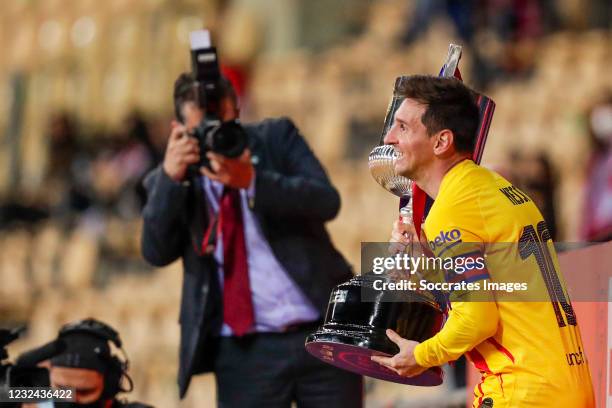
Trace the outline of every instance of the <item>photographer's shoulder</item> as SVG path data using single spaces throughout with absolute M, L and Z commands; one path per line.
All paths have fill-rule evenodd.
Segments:
M 274 126 L 278 127 L 281 130 L 285 132 L 291 132 L 295 130 L 297 128 L 293 120 L 288 117 L 284 116 L 273 119 L 272 119 Z
M 247 129 L 251 129 L 260 132 L 266 132 L 273 131 L 279 133 L 285 133 L 292 130 L 296 128 L 295 124 L 290 118 L 283 116 L 284 117 L 267 118 L 260 121 L 246 124 L 243 125 Z

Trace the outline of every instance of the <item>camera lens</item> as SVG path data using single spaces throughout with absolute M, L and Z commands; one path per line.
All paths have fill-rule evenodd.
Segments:
M 235 121 L 229 121 L 223 123 L 219 126 L 211 129 L 209 134 L 207 136 L 212 151 L 227 157 L 234 158 L 240 156 L 247 146 L 247 137 L 245 132 L 241 125 Z

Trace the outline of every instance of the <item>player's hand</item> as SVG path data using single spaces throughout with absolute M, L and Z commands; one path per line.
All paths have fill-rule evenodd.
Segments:
M 415 243 L 419 242 L 417 236 L 416 231 L 412 223 L 404 223 L 401 219 L 397 219 L 393 224 L 391 232 L 391 237 L 389 241 L 391 244 L 389 247 L 389 252 L 393 254 L 401 253 L 405 251 L 407 246 L 411 245 Z
M 387 329 L 386 333 L 390 340 L 397 344 L 400 350 L 397 354 L 392 357 L 374 356 L 371 357 L 372 361 L 382 365 L 392 370 L 401 376 L 408 377 L 412 377 L 424 372 L 427 368 L 418 365 L 414 356 L 414 348 L 420 343 L 415 341 L 405 339 L 391 329 Z
M 215 181 L 217 181 L 227 186 L 242 189 L 249 187 L 254 176 L 255 171 L 251 161 L 250 149 L 246 149 L 239 158 L 229 158 L 209 151 L 206 156 L 209 160 L 212 171 L 205 167 L 200 168 L 201 174 Z
M 168 142 L 163 163 L 163 169 L 172 180 L 179 182 L 183 180 L 187 171 L 188 166 L 200 162 L 200 151 L 197 139 L 190 137 L 186 134 L 186 128 L 173 120 L 171 133 Z

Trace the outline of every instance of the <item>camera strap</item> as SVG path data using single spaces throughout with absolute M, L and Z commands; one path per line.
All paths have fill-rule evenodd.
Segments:
M 217 215 L 211 214 L 210 222 L 202 240 L 202 246 L 201 248 L 202 254 L 210 255 L 214 253 L 216 246 L 218 235 L 219 222 L 219 218 Z
M 202 237 L 202 243 L 200 249 L 202 255 L 213 255 L 215 251 L 218 240 L 219 232 L 219 217 L 218 208 L 220 201 L 220 196 L 210 180 L 202 178 L 200 183 L 198 183 L 200 190 L 204 197 L 204 201 L 207 203 L 206 208 L 208 212 L 208 218 L 209 222 L 207 228 Z

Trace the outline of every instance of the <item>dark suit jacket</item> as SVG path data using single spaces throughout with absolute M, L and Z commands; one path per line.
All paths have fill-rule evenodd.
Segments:
M 246 126 L 256 174 L 255 197 L 250 205 L 274 254 L 296 284 L 324 315 L 332 288 L 352 276 L 350 267 L 342 256 L 334 247 L 324 226 L 325 222 L 335 218 L 340 208 L 340 196 L 331 184 L 324 170 L 292 122 L 287 119 L 274 119 Z M 215 336 L 219 333 L 222 322 L 222 296 L 217 275 L 217 263 L 211 255 L 200 256 L 194 248 L 201 248 L 201 239 L 209 221 L 200 179 L 190 182 L 176 183 L 167 176 L 160 166 L 149 174 L 145 180 L 147 200 L 143 213 L 142 252 L 145 259 L 154 266 L 164 266 L 182 257 L 184 270 L 180 313 L 181 337 L 178 381 L 181 398 L 185 395 L 192 375 L 214 370 Z

